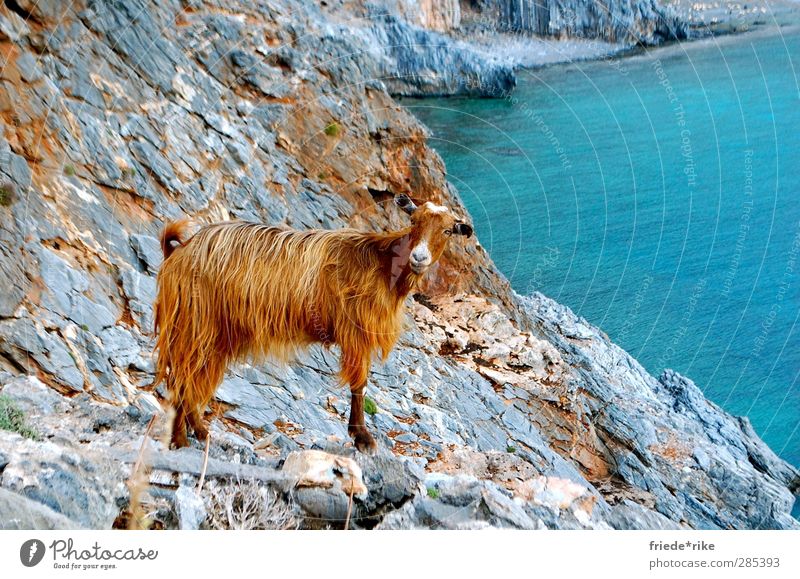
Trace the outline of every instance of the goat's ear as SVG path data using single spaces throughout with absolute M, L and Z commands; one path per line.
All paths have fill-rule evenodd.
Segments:
M 465 223 L 454 223 L 452 230 L 454 234 L 462 235 L 468 237 L 470 237 L 473 233 L 473 227 Z
M 416 211 L 417 207 L 415 203 L 406 195 L 400 194 L 395 197 L 394 200 L 397 206 L 401 208 L 405 212 L 410 215 Z

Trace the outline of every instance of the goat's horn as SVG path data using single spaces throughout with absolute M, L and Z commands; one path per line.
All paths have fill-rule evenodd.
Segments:
M 411 198 L 404 194 L 400 194 L 395 197 L 395 202 L 397 206 L 410 215 L 416 211 L 417 207 L 415 203 L 411 199 Z

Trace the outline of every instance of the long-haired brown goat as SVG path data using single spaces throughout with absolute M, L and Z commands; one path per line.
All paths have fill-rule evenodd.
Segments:
M 411 216 L 412 225 L 396 232 L 370 233 L 351 229 L 298 231 L 244 222 L 224 222 L 205 226 L 189 239 L 185 239 L 187 221 L 167 223 L 161 238 L 164 260 L 159 273 L 155 315 L 158 354 L 156 384 L 165 380 L 176 412 L 171 442 L 178 447 L 187 445 L 187 424 L 201 441 L 209 435 L 201 415 L 232 361 L 269 357 L 287 360 L 298 350 L 313 343 L 338 344 L 341 350 L 340 378 L 351 388 L 351 411 L 348 430 L 360 452 L 373 452 L 376 446 L 364 423 L 364 392 L 373 355 L 379 351 L 385 360 L 402 331 L 404 300 L 429 268 L 441 255 L 451 234 L 471 235 L 473 229 L 444 207 L 427 202 L 418 207 L 404 194 L 394 201 Z

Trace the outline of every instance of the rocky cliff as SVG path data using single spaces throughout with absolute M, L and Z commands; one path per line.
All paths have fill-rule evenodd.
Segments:
M 656 0 L 613 0 L 600 2 L 595 0 L 464 0 L 464 22 L 480 25 L 488 24 L 501 30 L 520 33 L 534 33 L 542 36 L 595 38 L 613 42 L 632 42 L 650 45 L 669 40 L 686 38 L 688 30 L 686 22 L 670 7 Z
M 465 94 L 491 97 L 506 94 L 515 84 L 514 67 L 542 65 L 573 57 L 579 59 L 604 56 L 637 45 L 655 45 L 666 41 L 687 38 L 689 21 L 657 0 L 624 0 L 603 3 L 592 0 L 553 1 L 525 0 L 387 0 L 380 2 L 349 2 L 342 0 L 321 2 L 321 15 L 330 29 L 348 37 L 354 50 L 369 53 L 374 67 L 391 94 L 417 96 Z M 583 42 L 567 45 L 566 39 L 578 39 Z
M 165 220 L 187 214 L 200 221 L 239 218 L 303 227 L 354 227 L 381 230 L 406 223 L 389 201 L 400 192 L 463 209 L 438 157 L 426 144 L 426 129 L 391 99 L 388 88 L 404 73 L 396 50 L 375 43 L 395 25 L 423 30 L 395 15 L 363 27 L 363 5 L 317 8 L 303 2 L 89 1 L 66 10 L 61 2 L 18 0 L 0 5 L 0 124 L 0 272 L 5 280 L 0 303 L 0 528 L 126 526 L 141 509 L 152 527 L 263 528 L 267 527 L 462 528 L 799 528 L 789 514 L 800 480 L 797 470 L 778 459 L 756 436 L 746 420 L 732 417 L 708 401 L 691 381 L 670 372 L 656 380 L 598 330 L 543 295 L 516 296 L 475 240 L 453 246 L 409 305 L 409 328 L 386 364 L 373 366 L 368 423 L 383 450 L 376 458 L 355 454 L 345 431 L 349 396 L 336 382 L 336 352 L 313 349 L 296 365 L 287 368 L 268 364 L 232 368 L 208 410 L 213 442 L 203 492 L 194 490 L 202 468 L 201 449 L 165 450 L 162 393 L 152 387 L 152 303 L 161 256 L 156 239 Z M 412 51 L 403 56 L 432 71 L 443 62 Z M 460 52 L 448 43 L 436 57 L 459 62 Z M 253 506 L 232 519 L 226 505 Z M 345 523 L 351 495 L 353 517 Z

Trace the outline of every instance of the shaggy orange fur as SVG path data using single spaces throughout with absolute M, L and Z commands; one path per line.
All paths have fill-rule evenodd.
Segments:
M 313 343 L 338 344 L 341 350 L 341 380 L 351 386 L 352 400 L 349 431 L 361 451 L 375 450 L 375 443 L 366 428 L 363 415 L 363 397 L 372 358 L 378 351 L 385 359 L 401 333 L 405 299 L 424 272 L 409 266 L 410 253 L 423 242 L 430 259 L 425 269 L 439 258 L 451 233 L 471 234 L 471 229 L 443 208 L 427 203 L 418 208 L 408 199 L 404 209 L 412 214 L 412 225 L 399 231 L 380 234 L 347 229 L 299 231 L 243 222 L 224 222 L 205 226 L 186 241 L 187 221 L 168 223 L 161 237 L 165 259 L 158 276 L 158 293 L 154 308 L 158 353 L 156 383 L 166 381 L 176 412 L 173 430 L 173 444 L 185 447 L 187 423 L 201 440 L 208 435 L 201 415 L 231 362 L 246 360 L 257 361 L 267 356 L 287 362 L 298 350 Z

